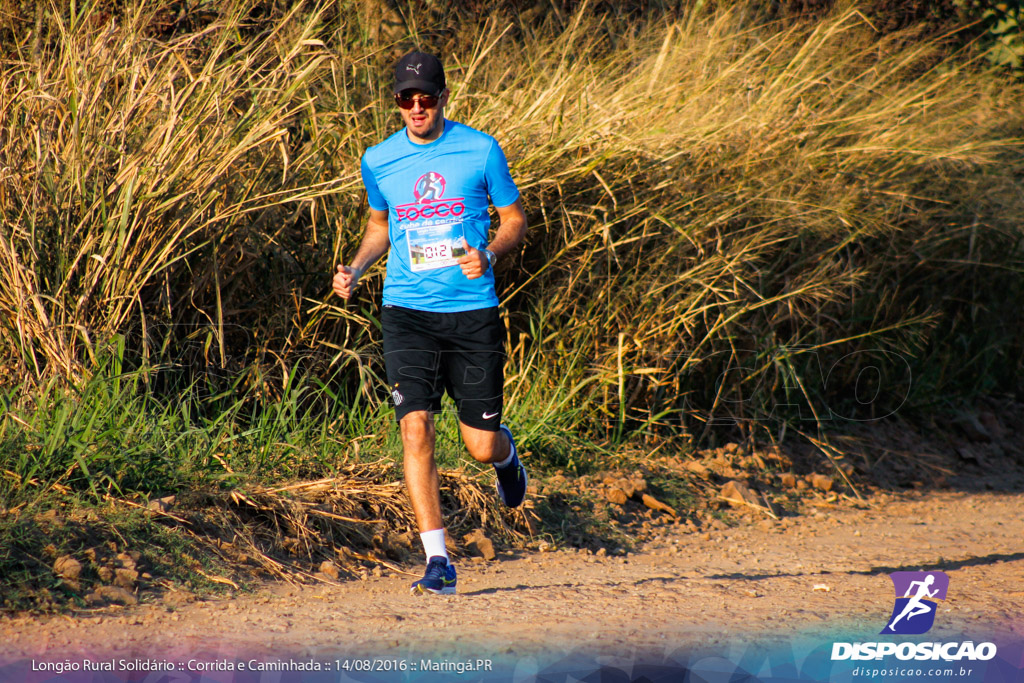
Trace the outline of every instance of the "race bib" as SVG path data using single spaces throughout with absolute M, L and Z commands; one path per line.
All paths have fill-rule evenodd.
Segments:
M 409 262 L 412 271 L 417 272 L 455 265 L 466 252 L 463 242 L 464 235 L 462 222 L 409 228 L 406 233 L 409 252 Z

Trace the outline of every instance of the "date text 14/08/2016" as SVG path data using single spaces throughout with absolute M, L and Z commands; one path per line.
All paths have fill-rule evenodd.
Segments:
M 492 671 L 492 661 L 488 659 L 454 660 L 443 660 L 427 659 L 413 660 L 390 658 L 386 659 L 365 659 L 335 660 L 338 671 L 408 671 L 431 672 L 446 672 L 459 674 L 473 672 L 487 672 Z

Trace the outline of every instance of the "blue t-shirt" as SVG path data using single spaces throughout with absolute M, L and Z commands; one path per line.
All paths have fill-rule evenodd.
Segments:
M 464 276 L 456 260 L 465 254 L 462 237 L 476 250 L 487 247 L 490 224 L 488 201 L 499 207 L 511 205 L 519 198 L 519 192 L 511 178 L 505 156 L 494 138 L 462 124 L 445 120 L 443 132 L 438 139 L 422 145 L 410 141 L 404 128 L 367 150 L 362 159 L 361 168 L 370 206 L 377 210 L 388 211 L 390 248 L 383 297 L 383 304 L 437 312 L 456 312 L 492 307 L 498 304 L 492 268 L 481 277 L 471 280 Z

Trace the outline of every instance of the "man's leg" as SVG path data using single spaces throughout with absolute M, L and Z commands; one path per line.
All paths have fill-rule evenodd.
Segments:
M 400 424 L 404 455 L 405 480 L 408 494 L 411 501 L 419 532 L 421 533 L 443 528 L 440 506 L 439 485 L 434 451 L 435 441 L 435 432 L 433 416 L 430 411 L 421 410 L 408 413 L 401 419 Z
M 460 420 L 460 428 L 464 441 L 471 456 L 479 462 L 494 465 L 497 481 L 497 491 L 502 502 L 509 507 L 518 507 L 525 498 L 528 481 L 526 470 L 519 459 L 511 432 L 505 425 L 501 425 L 498 431 L 485 430 L 471 426 Z
M 519 460 L 511 431 L 501 423 L 503 404 L 503 378 L 505 327 L 496 308 L 467 311 L 458 314 L 457 333 L 450 338 L 440 361 L 447 389 L 458 405 L 460 429 L 465 444 L 471 456 L 479 462 L 493 464 L 497 478 L 497 491 L 503 503 L 510 507 L 520 506 L 525 496 L 528 481 L 525 468 Z
M 429 334 L 437 325 L 437 315 L 385 305 L 382 315 L 385 365 L 402 437 L 406 486 L 427 559 L 427 568 L 424 578 L 411 584 L 414 593 L 455 593 L 455 570 L 448 562 L 440 505 L 438 477 L 434 456 L 435 437 L 433 412 L 442 406 L 438 374 L 437 343 Z
M 456 574 L 454 566 L 450 564 L 445 545 L 445 533 L 441 514 L 438 476 L 434 455 L 435 433 L 433 416 L 430 411 L 411 411 L 401 418 L 400 424 L 403 446 L 406 485 L 428 562 L 424 578 L 413 583 L 411 588 L 414 593 L 454 594 L 456 590 Z
M 459 426 L 463 440 L 471 456 L 480 463 L 489 464 L 499 463 L 507 459 L 510 454 L 511 443 L 504 431 L 487 431 L 470 426 L 460 421 Z

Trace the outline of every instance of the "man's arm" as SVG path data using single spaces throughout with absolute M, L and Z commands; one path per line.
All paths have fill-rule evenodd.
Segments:
M 349 265 L 338 264 L 332 283 L 333 291 L 339 296 L 345 299 L 350 299 L 362 274 L 380 258 L 389 249 L 388 218 L 388 212 L 369 208 L 369 217 L 361 244 L 355 256 Z
M 495 254 L 497 261 L 515 249 L 525 236 L 527 227 L 526 217 L 520 198 L 512 204 L 502 207 L 496 207 L 500 223 L 493 239 L 487 248 Z M 466 243 L 467 253 L 458 260 L 464 274 L 469 279 L 475 279 L 481 277 L 486 271 L 489 265 L 484 251 L 473 248 Z

